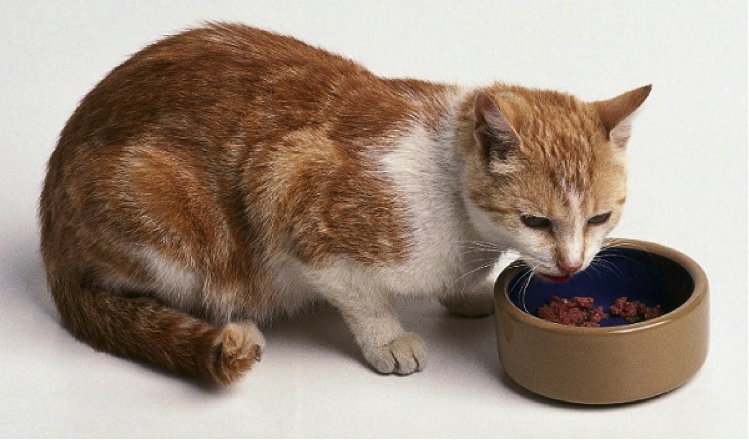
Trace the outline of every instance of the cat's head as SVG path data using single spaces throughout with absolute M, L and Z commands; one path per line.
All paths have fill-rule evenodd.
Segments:
M 647 99 L 651 86 L 646 86 L 605 101 L 583 102 L 572 96 L 556 92 L 497 85 L 476 94 L 470 119 L 473 129 L 464 177 L 466 202 L 471 221 L 483 240 L 510 244 L 535 272 L 552 279 L 562 280 L 588 267 L 601 247 L 603 240 L 619 220 L 626 197 L 625 149 L 630 135 L 632 113 Z

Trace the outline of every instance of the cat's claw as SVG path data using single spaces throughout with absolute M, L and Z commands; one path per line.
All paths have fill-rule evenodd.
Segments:
M 422 339 L 417 335 L 413 333 L 405 333 L 384 346 L 378 347 L 364 353 L 368 360 L 377 371 L 384 374 L 391 374 L 406 375 L 423 370 L 426 366 L 426 346 Z

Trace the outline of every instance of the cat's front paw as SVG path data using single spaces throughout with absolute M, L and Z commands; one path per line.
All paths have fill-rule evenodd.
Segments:
M 411 333 L 404 333 L 385 345 L 368 349 L 365 349 L 364 355 L 373 367 L 379 372 L 385 374 L 392 374 L 407 375 L 424 369 L 426 365 L 426 346 L 424 342 L 417 334 Z

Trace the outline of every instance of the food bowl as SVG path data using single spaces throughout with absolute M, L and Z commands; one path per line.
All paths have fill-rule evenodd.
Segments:
M 495 286 L 496 328 L 499 357 L 505 372 L 514 381 L 528 390 L 551 399 L 584 404 L 615 404 L 647 399 L 674 389 L 687 382 L 701 367 L 707 355 L 709 326 L 708 307 L 708 281 L 700 266 L 684 254 L 658 244 L 634 240 L 612 241 L 589 268 L 564 283 L 555 283 L 530 274 L 529 269 L 520 263 L 511 265 L 501 273 Z M 606 311 L 615 299 L 625 296 L 651 306 L 660 305 L 663 310 L 662 316 L 635 323 L 613 317 L 603 320 L 600 327 L 575 327 L 549 322 L 534 315 L 537 309 L 553 295 L 563 298 L 590 297 Z

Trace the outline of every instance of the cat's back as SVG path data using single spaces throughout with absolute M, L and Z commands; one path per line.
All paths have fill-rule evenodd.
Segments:
M 397 148 L 415 125 L 435 130 L 451 101 L 445 98 L 453 87 L 421 81 L 380 78 L 353 61 L 288 37 L 241 25 L 213 24 L 163 39 L 142 50 L 113 70 L 85 97 L 64 128 L 57 147 L 51 157 L 41 201 L 43 236 L 63 230 L 49 226 L 68 221 L 77 229 L 124 231 L 128 240 L 142 241 L 156 224 L 159 234 L 170 236 L 169 242 L 190 241 L 204 247 L 206 243 L 226 243 L 229 236 L 247 240 L 245 222 L 254 223 L 257 234 L 274 232 L 264 225 L 287 225 L 286 220 L 277 218 L 313 205 L 330 212 L 328 218 L 337 219 L 343 205 L 371 221 L 385 222 L 373 243 L 401 243 L 402 221 L 396 213 L 392 183 L 381 175 L 379 157 Z M 322 228 L 317 220 L 323 215 L 305 216 L 311 228 L 325 233 L 327 242 L 342 243 L 341 237 L 329 238 L 348 223 L 334 221 Z M 304 204 L 291 206 L 278 203 L 301 199 Z M 299 199 L 297 189 L 304 189 L 307 197 Z M 45 242 L 65 242 L 63 235 Z
M 359 65 L 342 57 L 304 43 L 297 39 L 242 25 L 213 23 L 204 27 L 190 30 L 161 40 L 145 48 L 111 71 L 83 100 L 61 134 L 61 147 L 94 143 L 112 145 L 126 143 L 149 132 L 155 132 L 183 137 L 197 129 L 208 139 L 219 141 L 227 137 L 235 136 L 240 123 L 261 122 L 253 127 L 292 129 L 300 124 L 309 125 L 325 118 L 326 105 L 340 95 L 341 84 L 359 82 L 359 87 L 370 86 L 379 79 Z M 271 132 L 255 133 L 258 138 L 270 136 Z

